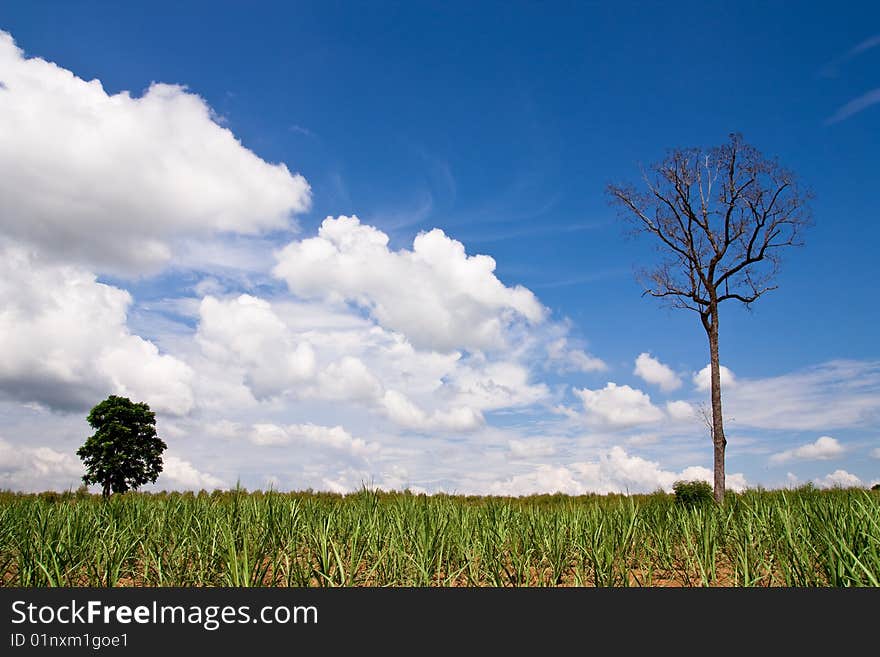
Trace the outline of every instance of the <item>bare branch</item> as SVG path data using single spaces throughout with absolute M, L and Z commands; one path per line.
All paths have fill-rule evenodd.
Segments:
M 726 293 L 718 298 L 719 303 L 728 299 L 735 299 L 740 301 L 744 304 L 749 305 L 755 301 L 766 292 L 777 289 L 778 286 L 770 286 L 772 287 L 767 287 L 755 292 L 748 296 L 744 296 L 736 293 Z
M 679 297 L 687 301 L 683 304 L 698 311 L 726 300 L 736 300 L 746 304 L 752 303 L 762 294 L 774 288 L 771 279 L 777 273 L 779 260 L 774 253 L 784 247 L 801 245 L 801 232 L 810 223 L 804 204 L 808 195 L 801 193 L 791 174 L 734 135 L 729 143 L 711 150 L 689 149 L 673 150 L 662 162 L 652 167 L 655 178 L 644 175 L 646 192 L 637 192 L 632 187 L 608 186 L 611 196 L 621 209 L 622 216 L 636 219 L 642 230 L 659 238 L 660 247 L 673 257 L 656 268 L 648 277 L 650 285 L 646 292 L 656 298 Z M 721 171 L 723 183 L 715 185 Z

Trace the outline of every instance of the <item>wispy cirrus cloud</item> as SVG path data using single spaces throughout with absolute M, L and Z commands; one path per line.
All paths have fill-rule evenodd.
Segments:
M 880 87 L 866 93 L 859 97 L 852 100 L 841 107 L 830 117 L 825 122 L 826 125 L 832 125 L 844 121 L 861 112 L 879 103 L 880 103 Z
M 856 44 L 843 54 L 833 59 L 820 69 L 819 75 L 823 77 L 836 77 L 841 67 L 862 54 L 880 46 L 880 34 L 875 34 Z M 832 125 L 848 119 L 879 103 L 880 103 L 880 87 L 869 91 L 851 100 L 842 106 L 825 121 L 825 125 Z
M 860 42 L 851 48 L 845 53 L 835 58 L 826 64 L 820 69 L 819 74 L 824 77 L 836 77 L 842 65 L 862 54 L 880 45 L 880 34 L 876 34 Z
M 291 124 L 288 129 L 291 132 L 299 134 L 312 138 L 317 139 L 317 135 L 312 131 L 307 128 L 297 124 Z
M 726 400 L 727 417 L 734 419 L 738 425 L 766 429 L 805 431 L 825 431 L 834 429 L 870 426 L 880 417 L 880 362 L 836 360 L 782 375 L 763 379 L 743 379 L 728 390 Z

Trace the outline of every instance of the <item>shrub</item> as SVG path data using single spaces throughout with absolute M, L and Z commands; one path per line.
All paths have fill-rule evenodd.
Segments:
M 880 483 L 876 483 L 878 484 L 874 484 L 871 488 L 872 491 L 880 491 Z
M 676 481 L 673 485 L 676 503 L 688 506 L 694 506 L 711 502 L 713 501 L 713 488 L 708 482 L 699 480 L 691 481 Z

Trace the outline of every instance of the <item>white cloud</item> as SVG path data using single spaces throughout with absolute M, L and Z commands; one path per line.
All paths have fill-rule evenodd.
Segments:
M 645 493 L 660 489 L 671 492 L 674 482 L 681 479 L 688 480 L 699 479 L 712 482 L 712 472 L 705 467 L 692 466 L 678 472 L 663 470 L 658 463 L 628 454 L 623 448 L 616 446 L 602 453 L 596 461 L 573 463 L 567 466 L 541 465 L 530 471 L 493 484 L 490 488 L 490 493 L 506 495 L 526 495 L 538 493 L 559 492 L 574 495 L 589 493 Z M 741 491 L 748 484 L 741 473 L 727 474 L 726 481 L 727 488 Z
M 350 484 L 326 478 L 323 481 L 326 491 L 332 493 L 345 495 L 346 493 L 351 492 L 351 488 Z
M 292 175 L 284 164 L 269 164 L 244 147 L 229 130 L 219 125 L 204 100 L 180 86 L 154 83 L 140 98 L 125 92 L 109 95 L 98 80 L 85 81 L 67 70 L 40 58 L 26 58 L 8 33 L 0 32 L 0 64 L 4 85 L 0 107 L 0 230 L 65 260 L 74 258 L 97 269 L 133 273 L 149 272 L 169 261 L 177 236 L 202 236 L 219 232 L 252 233 L 291 226 L 291 214 L 309 208 L 310 188 L 300 175 Z
M 671 368 L 654 358 L 649 353 L 645 352 L 639 355 L 635 361 L 635 368 L 633 373 L 649 383 L 659 386 L 665 393 L 676 389 L 681 386 L 681 380 Z
M 530 459 L 551 456 L 556 453 L 556 448 L 551 440 L 542 438 L 527 438 L 529 439 L 519 440 L 513 439 L 509 441 L 509 447 L 511 456 L 515 458 L 526 459 Z
M 227 293 L 253 290 L 257 285 L 274 283 L 271 272 L 274 263 L 273 252 L 277 247 L 277 237 L 272 235 L 246 235 L 222 233 L 211 237 L 181 238 L 175 242 L 173 257 L 169 264 L 176 271 L 190 271 L 213 276 L 215 281 L 194 286 L 194 291 L 200 296 L 211 294 L 217 296 Z
M 78 267 L 45 264 L 21 247 L 0 247 L 0 352 L 0 392 L 24 402 L 38 402 L 54 409 L 79 411 L 90 407 L 109 394 L 118 394 L 147 402 L 154 411 L 182 414 L 189 412 L 195 403 L 191 387 L 193 372 L 189 366 L 172 356 L 160 353 L 154 344 L 130 333 L 125 320 L 132 299 L 126 291 L 97 282 L 94 275 Z
M 199 309 L 200 319 L 196 339 L 206 356 L 214 360 L 241 368 L 245 383 L 258 399 L 275 396 L 313 377 L 317 366 L 314 351 L 309 342 L 297 342 L 285 324 L 274 312 L 268 301 L 244 294 L 234 298 L 223 300 L 208 296 L 203 299 Z
M 586 489 L 585 484 L 575 478 L 575 474 L 569 467 L 563 466 L 540 465 L 531 472 L 514 476 L 504 481 L 497 482 L 491 486 L 489 492 L 494 495 L 521 496 L 544 493 L 561 493 L 571 495 L 577 495 L 592 492 Z
M 461 364 L 449 373 L 447 377 L 450 387 L 456 391 L 455 398 L 457 402 L 482 410 L 528 406 L 544 400 L 550 394 L 547 386 L 542 383 L 530 383 L 530 373 L 527 367 L 521 364 L 505 360 L 489 361 L 482 358 L 472 358 L 466 363 Z
M 825 363 L 788 374 L 762 379 L 738 381 L 737 385 L 724 393 L 725 416 L 734 419 L 737 424 L 766 429 L 826 432 L 834 429 L 875 426 L 880 417 L 880 361 L 851 361 L 839 360 Z
M 675 420 L 684 421 L 694 419 L 696 416 L 696 412 L 693 406 L 685 401 L 678 400 L 667 402 L 666 407 L 667 412 L 670 417 Z
M 164 488 L 197 490 L 201 489 L 210 490 L 228 487 L 225 482 L 209 473 L 199 471 L 190 462 L 172 454 L 165 454 L 163 458 L 163 470 L 153 487 Z
M 325 218 L 316 237 L 290 243 L 279 254 L 274 273 L 285 280 L 293 293 L 306 298 L 343 299 L 365 309 L 382 326 L 403 333 L 415 347 L 441 351 L 461 349 L 500 349 L 506 345 L 505 330 L 519 322 L 535 323 L 544 320 L 546 310 L 532 293 L 522 286 L 506 287 L 494 274 L 495 260 L 485 255 L 468 256 L 460 242 L 449 238 L 439 228 L 415 237 L 412 250 L 391 251 L 388 247 L 388 236 L 374 227 L 361 224 L 357 217 Z
M 466 406 L 457 407 L 444 411 L 436 410 L 429 414 L 417 406 L 402 393 L 392 390 L 387 390 L 384 395 L 381 402 L 391 420 L 400 426 L 411 429 L 421 430 L 472 431 L 484 425 L 484 418 L 480 412 Z
M 647 492 L 661 488 L 669 488 L 671 481 L 677 478 L 673 473 L 664 471 L 656 463 L 637 456 L 630 456 L 622 447 L 613 447 L 596 462 L 575 464 L 575 468 L 581 476 L 589 489 L 601 492 Z
M 79 459 L 73 456 L 45 446 L 35 447 L 16 445 L 0 438 L 0 489 L 6 489 L 28 491 L 57 490 L 74 489 L 79 487 L 84 470 Z
M 618 385 L 610 381 L 605 388 L 599 390 L 581 389 L 572 390 L 582 401 L 588 416 L 594 417 L 609 425 L 620 427 L 651 423 L 661 420 L 663 416 L 662 411 L 651 403 L 650 397 L 645 393 L 626 385 Z
M 250 442 L 260 446 L 281 446 L 289 444 L 292 439 L 285 428 L 278 425 L 267 423 L 259 423 L 254 425 L 249 435 Z
M 641 446 L 648 445 L 657 443 L 660 439 L 660 434 L 647 432 L 649 433 L 641 433 L 630 436 L 626 441 L 628 445 Z
M 828 436 L 821 436 L 815 442 L 774 454 L 770 457 L 770 461 L 774 463 L 781 463 L 796 459 L 805 460 L 828 460 L 840 456 L 845 450 L 835 438 Z
M 681 471 L 675 479 L 687 481 L 700 480 L 713 484 L 714 480 L 714 473 L 708 468 L 700 466 L 690 466 Z M 742 491 L 748 486 L 745 476 L 741 473 L 725 473 L 725 487 L 727 490 Z
M 830 117 L 825 122 L 826 125 L 831 125 L 845 120 L 879 103 L 880 103 L 880 87 L 867 92 L 851 100 L 841 107 Z
M 317 377 L 318 388 L 313 390 L 312 394 L 323 399 L 346 400 L 358 400 L 365 401 L 379 399 L 384 391 L 381 382 L 371 373 L 360 359 L 352 356 L 345 356 L 340 361 L 332 363 Z
M 870 453 L 873 458 L 875 458 L 880 459 L 880 448 L 874 448 Z
M 711 384 L 711 365 L 708 365 L 693 375 L 693 382 L 696 389 L 700 391 L 706 391 L 710 390 Z M 733 372 L 725 366 L 720 365 L 720 378 L 722 389 L 728 389 L 736 385 L 737 381 Z
M 562 337 L 547 343 L 547 355 L 550 362 L 556 366 L 557 371 L 561 373 L 574 372 L 584 372 L 603 371 L 607 370 L 607 365 L 600 359 L 587 353 L 581 349 L 569 347 L 567 338 Z
M 565 355 L 570 366 L 563 371 L 567 371 L 589 372 L 596 371 L 604 371 L 608 369 L 606 364 L 602 360 L 579 349 L 571 349 Z
M 291 402 L 296 400 L 352 402 L 408 430 L 473 431 L 484 424 L 483 410 L 529 406 L 548 397 L 547 385 L 530 383 L 530 368 L 517 362 L 498 360 L 484 354 L 442 353 L 418 350 L 401 335 L 361 319 L 350 308 L 310 303 L 269 302 L 249 295 L 228 299 L 205 298 L 200 305 L 200 321 L 196 337 L 204 360 L 200 370 L 216 371 L 219 376 L 200 379 L 200 398 L 216 397 L 225 376 L 226 394 L 233 400 L 240 394 L 236 381 L 258 399 Z
M 207 438 L 212 440 L 218 438 L 230 440 L 242 435 L 243 429 L 242 424 L 226 419 L 222 419 L 214 422 L 210 422 L 205 425 L 202 434 Z
M 281 446 L 293 444 L 297 444 L 319 449 L 324 448 L 343 451 L 355 456 L 365 457 L 377 453 L 381 447 L 376 443 L 368 443 L 360 438 L 355 438 L 341 426 L 330 427 L 311 424 L 294 424 L 281 426 L 269 423 L 258 423 L 253 426 L 249 436 L 252 443 L 262 446 Z
M 411 483 L 407 469 L 399 464 L 393 464 L 384 467 L 379 470 L 365 470 L 361 468 L 349 466 L 337 470 L 333 473 L 325 476 L 320 476 L 313 473 L 308 477 L 308 487 L 318 490 L 322 490 L 345 495 L 365 488 L 369 490 L 402 490 L 407 489 L 416 494 L 428 493 L 427 489 Z
M 860 478 L 842 469 L 838 469 L 822 478 L 815 480 L 815 484 L 825 488 L 844 487 L 861 487 L 863 484 Z

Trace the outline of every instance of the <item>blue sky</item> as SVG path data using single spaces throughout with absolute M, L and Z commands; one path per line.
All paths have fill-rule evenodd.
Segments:
M 4 3 L 0 26 L 23 52 L 3 61 L 13 68 L 40 57 L 84 81 L 101 80 L 102 98 L 78 89 L 55 107 L 50 91 L 25 97 L 8 83 L 4 171 L 18 170 L 0 207 L 2 238 L 43 286 L 24 300 L 21 285 L 2 289 L 16 309 L 0 336 L 24 355 L 0 373 L 2 401 L 0 485 L 25 488 L 69 485 L 78 466 L 67 458 L 82 440 L 89 393 L 154 394 L 175 460 L 162 483 L 169 487 L 242 482 L 251 487 L 351 489 L 367 479 L 379 485 L 484 492 L 651 489 L 688 470 L 711 466 L 711 448 L 697 419 L 670 419 L 667 402 L 701 402 L 691 377 L 708 363 L 706 340 L 695 315 L 642 298 L 632 270 L 656 258 L 649 241 L 627 239 L 603 189 L 610 182 L 639 181 L 639 166 L 658 160 L 669 147 L 719 145 L 733 131 L 792 170 L 815 195 L 806 247 L 787 252 L 776 290 L 747 311 L 729 304 L 722 312 L 721 360 L 731 371 L 728 470 L 750 485 L 779 486 L 801 481 L 870 483 L 880 478 L 880 369 L 873 328 L 880 318 L 872 294 L 879 229 L 874 196 L 880 116 L 880 11 L 873 5 L 810 4 L 793 10 L 783 3 L 629 3 L 382 3 L 269 3 L 253 9 L 232 3 Z M 361 222 L 332 224 L 367 242 L 380 231 L 389 238 L 385 249 L 344 264 L 366 269 L 333 278 L 309 254 L 325 217 L 354 216 Z M 116 371 L 105 346 L 46 332 L 39 342 L 26 340 L 29 322 L 57 322 L 104 309 L 125 345 Z M 449 281 L 460 259 L 445 250 L 451 239 L 496 261 L 494 295 L 462 308 Z M 152 83 L 180 84 L 150 111 L 132 106 L 128 132 L 116 134 L 112 99 L 122 92 L 144 100 Z M 452 260 L 414 271 L 406 265 L 415 237 L 438 227 L 446 236 L 434 245 Z M 439 341 L 420 303 L 448 302 L 456 338 Z M 201 152 L 175 132 L 197 124 L 209 138 L 227 130 L 239 143 Z M 642 352 L 664 365 L 682 382 L 665 388 L 633 372 Z M 441 291 L 395 309 L 376 309 L 407 293 L 404 277 Z M 633 423 L 592 417 L 605 402 L 633 406 Z M 462 318 L 465 312 L 503 327 L 492 346 Z M 14 124 L 29 115 L 36 102 L 52 140 Z M 373 383 L 342 393 L 320 381 L 357 379 L 362 366 Z M 160 184 L 140 177 L 158 160 L 177 173 Z M 175 200 L 187 191 L 235 190 L 201 202 Z M 110 287 L 70 288 L 71 268 Z M 76 123 L 84 108 L 107 100 L 99 120 Z M 157 257 L 116 246 L 146 237 Z M 403 366 L 388 349 L 397 338 L 413 352 Z M 282 374 L 269 368 L 290 351 L 301 358 Z M 58 296 L 91 304 L 52 314 Z M 169 403 L 158 390 L 180 390 L 190 404 Z M 631 396 L 608 396 L 608 383 L 630 387 Z M 503 401 L 475 393 L 493 387 L 508 390 Z M 600 391 L 592 410 L 576 391 Z M 197 99 L 212 112 L 207 118 L 184 102 Z M 273 269 L 289 244 L 287 274 Z M 225 375 L 233 378 L 222 392 L 209 386 Z M 457 292 L 492 282 L 478 276 Z M 127 137 L 141 126 L 149 144 Z M 361 336 L 341 342 L 342 325 Z M 86 210 L 64 214 L 72 199 Z M 227 174 L 213 169 L 228 156 Z M 94 229 L 108 236 L 95 247 Z M 286 179 L 269 165 L 287 166 Z M 531 298 L 545 313 L 536 320 Z M 26 437 L 24 426 L 45 428 Z

